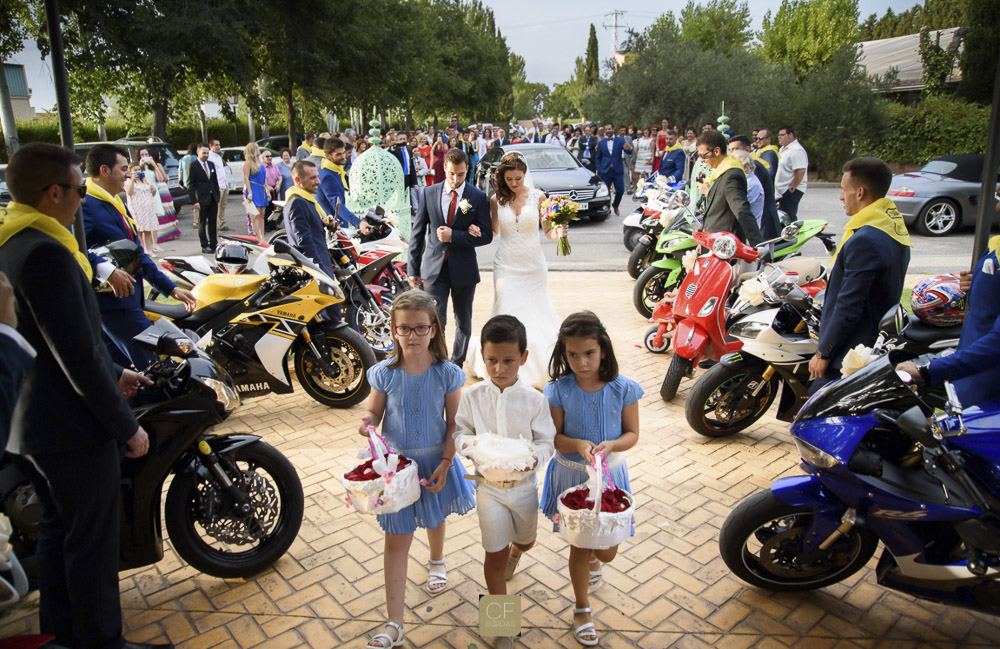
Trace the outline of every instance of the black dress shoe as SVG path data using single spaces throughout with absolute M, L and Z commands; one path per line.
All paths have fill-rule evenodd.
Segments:
M 213 252 L 212 248 L 208 247 L 203 247 L 202 249 L 202 253 L 207 254 L 212 254 Z
M 147 643 L 135 643 L 126 641 L 122 649 L 174 649 L 174 644 L 170 643 L 157 644 Z

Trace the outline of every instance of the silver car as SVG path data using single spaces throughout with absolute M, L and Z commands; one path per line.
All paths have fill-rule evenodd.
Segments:
M 917 171 L 894 175 L 888 195 L 894 202 L 904 217 L 906 224 L 925 236 L 942 236 L 950 233 L 963 225 L 973 225 L 977 217 L 984 165 L 984 154 L 958 154 L 942 156 L 931 161 Z

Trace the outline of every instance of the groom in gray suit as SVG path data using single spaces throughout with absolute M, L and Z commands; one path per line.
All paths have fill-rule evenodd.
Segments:
M 465 182 L 469 169 L 469 157 L 461 149 L 451 149 L 446 153 L 444 161 L 445 181 L 427 187 L 413 222 L 408 261 L 409 280 L 412 287 L 422 287 L 435 298 L 442 327 L 447 323 L 447 303 L 450 294 L 456 322 L 456 331 L 451 361 L 461 367 L 465 360 L 471 333 L 473 299 L 480 277 L 475 248 L 492 242 L 492 225 L 488 198 L 483 192 Z

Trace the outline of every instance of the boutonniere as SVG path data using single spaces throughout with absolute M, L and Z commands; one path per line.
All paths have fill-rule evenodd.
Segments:
M 463 198 L 459 203 L 459 208 L 463 214 L 467 213 L 472 207 L 468 199 Z

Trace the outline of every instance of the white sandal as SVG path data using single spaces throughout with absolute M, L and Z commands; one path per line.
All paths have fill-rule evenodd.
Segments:
M 444 569 L 436 570 L 431 568 L 428 573 L 428 577 L 425 585 L 425 589 L 430 595 L 435 596 L 446 590 L 448 583 L 447 573 Z M 433 566 L 444 566 L 446 561 L 443 557 L 440 561 L 431 559 L 428 563 Z
M 603 582 L 603 566 L 599 560 L 595 558 L 590 560 L 590 566 L 597 562 L 598 566 L 598 569 L 589 571 L 588 583 L 589 585 L 589 591 L 595 591 Z
M 573 632 L 576 640 L 585 646 L 597 646 L 599 642 L 599 637 L 596 631 L 595 625 L 592 621 L 573 627 Z M 592 613 L 592 608 L 574 608 L 573 613 L 574 617 L 579 614 Z M 585 636 L 594 636 L 590 639 L 586 639 Z
M 405 640 L 405 625 L 400 625 L 388 620 L 384 625 L 386 627 L 391 627 L 395 629 L 396 633 L 396 638 L 394 639 L 386 633 L 379 633 L 369 639 L 365 649 L 388 649 L 392 647 L 398 647 L 404 644 Z M 380 644 L 373 644 L 378 641 Z

